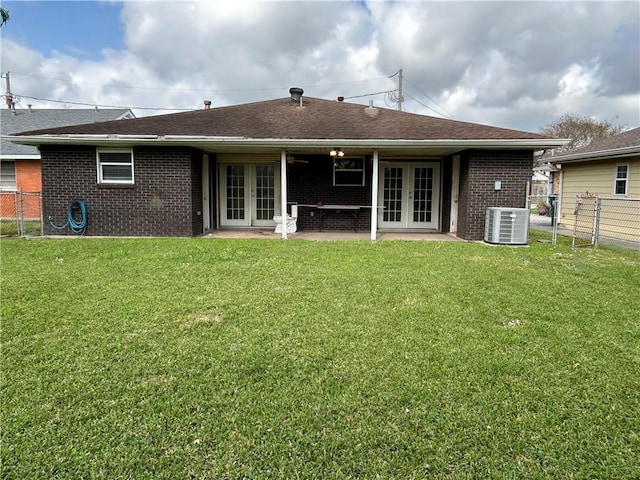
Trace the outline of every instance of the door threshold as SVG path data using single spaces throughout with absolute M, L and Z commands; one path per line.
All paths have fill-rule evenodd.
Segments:
M 212 229 L 212 231 L 220 230 L 233 231 L 231 230 L 246 231 L 274 231 L 275 225 L 273 227 L 263 226 L 247 226 L 249 227 L 241 226 L 221 226 L 216 229 Z
M 444 233 L 437 229 L 409 229 L 399 228 L 395 229 L 387 228 L 382 229 L 382 228 L 377 230 L 377 232 L 382 233 L 426 233 L 424 234 L 431 233 Z

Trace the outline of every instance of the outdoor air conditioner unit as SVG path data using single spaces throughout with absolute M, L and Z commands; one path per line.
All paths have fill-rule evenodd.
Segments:
M 485 242 L 495 244 L 518 245 L 524 245 L 528 243 L 528 239 L 529 217 L 530 213 L 528 209 L 524 208 L 491 207 L 487 209 L 486 213 L 485 228 L 485 234 L 484 238 Z

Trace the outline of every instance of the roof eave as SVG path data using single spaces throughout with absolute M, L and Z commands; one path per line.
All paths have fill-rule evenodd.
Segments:
M 539 150 L 560 147 L 568 142 L 563 139 L 443 139 L 432 140 L 428 139 L 412 140 L 402 139 L 398 140 L 392 139 L 299 139 L 228 137 L 198 136 L 166 135 L 99 135 L 69 134 L 67 135 L 9 135 L 4 138 L 18 144 L 29 145 L 114 145 L 156 145 L 161 144 L 175 146 L 205 146 L 212 147 L 216 145 L 237 146 L 294 148 L 305 147 L 353 147 L 384 148 L 389 147 L 410 149 L 436 147 L 462 148 L 467 149 L 473 148 L 484 149 L 496 147 L 514 149 L 522 148 Z
M 560 156 L 555 160 L 552 156 L 549 160 L 550 163 L 555 164 L 559 164 L 580 162 L 598 160 L 622 158 L 636 155 L 640 155 L 640 146 L 631 146 L 615 149 L 611 149 L 585 153 L 568 154 Z

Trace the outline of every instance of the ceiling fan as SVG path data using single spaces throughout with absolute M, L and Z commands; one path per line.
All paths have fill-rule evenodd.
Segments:
M 293 155 L 287 155 L 286 159 L 288 164 L 302 163 L 306 164 L 310 162 L 307 160 L 296 159 Z

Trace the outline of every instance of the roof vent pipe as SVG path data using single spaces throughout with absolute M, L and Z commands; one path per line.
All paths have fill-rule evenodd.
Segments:
M 211 107 L 212 102 L 209 100 L 204 100 L 204 109 L 210 109 Z
M 302 96 L 304 92 L 302 88 L 297 87 L 293 87 L 289 89 L 289 92 L 291 96 L 291 103 L 297 104 L 301 106 L 302 104 Z
M 27 104 L 29 114 L 30 113 L 32 113 L 32 104 Z

